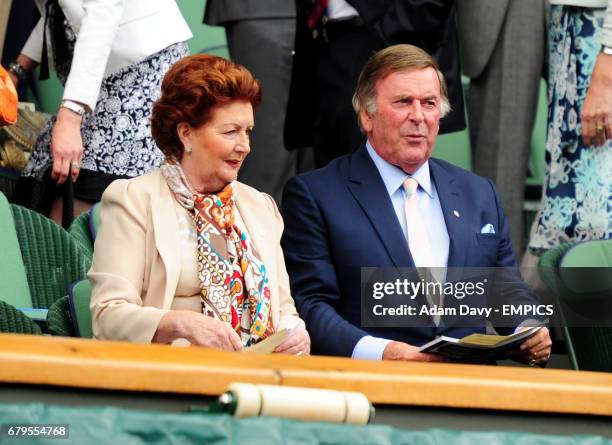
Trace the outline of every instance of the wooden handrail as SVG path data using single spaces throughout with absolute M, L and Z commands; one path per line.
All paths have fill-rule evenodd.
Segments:
M 145 345 L 69 338 L 0 334 L 0 382 L 11 383 L 52 385 L 85 388 L 189 394 L 214 396 L 223 392 L 228 384 L 235 381 L 333 389 L 364 392 L 373 403 L 403 405 L 581 414 L 612 415 L 612 374 L 549 369 L 428 363 L 373 362 L 332 357 L 296 357 L 277 354 L 261 356 L 227 352 L 195 347 L 183 348 L 160 345 Z

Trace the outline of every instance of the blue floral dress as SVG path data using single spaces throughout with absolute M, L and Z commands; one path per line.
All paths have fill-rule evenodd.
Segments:
M 612 233 L 612 141 L 608 140 L 603 146 L 587 147 L 582 140 L 580 119 L 581 111 L 597 56 L 600 50 L 600 37 L 606 8 L 586 8 L 556 5 L 551 7 L 549 27 L 549 50 L 548 127 L 546 147 L 546 180 L 541 210 L 535 233 L 531 237 L 529 248 L 537 253 L 565 242 L 610 238 Z

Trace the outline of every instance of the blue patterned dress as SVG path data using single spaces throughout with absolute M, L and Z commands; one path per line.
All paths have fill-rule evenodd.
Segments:
M 600 37 L 606 8 L 587 8 L 553 5 L 551 9 L 549 27 L 549 52 L 548 129 L 546 147 L 546 180 L 541 210 L 535 233 L 531 237 L 529 248 L 537 253 L 565 242 L 610 238 L 612 233 L 612 141 L 608 139 L 603 146 L 587 147 L 582 140 L 580 119 L 581 111 L 597 56 L 600 50 Z

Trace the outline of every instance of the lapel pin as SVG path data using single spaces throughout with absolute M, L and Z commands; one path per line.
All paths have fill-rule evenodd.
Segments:
M 453 212 L 454 216 L 458 218 L 460 217 L 460 213 L 456 210 L 453 210 Z

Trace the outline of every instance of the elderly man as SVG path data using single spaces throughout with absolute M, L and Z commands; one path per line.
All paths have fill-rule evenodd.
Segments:
M 508 233 L 508 225 L 492 182 L 442 161 L 430 158 L 442 118 L 450 109 L 444 79 L 433 58 L 423 50 L 411 45 L 395 45 L 378 52 L 367 62 L 360 75 L 353 101 L 361 126 L 367 137 L 367 143 L 357 152 L 337 159 L 324 168 L 294 177 L 286 184 L 283 200 L 285 228 L 282 242 L 294 297 L 300 314 L 307 324 L 314 353 L 370 359 L 439 360 L 436 355 L 420 353 L 417 348 L 440 334 L 459 337 L 475 332 L 485 332 L 485 326 L 466 328 L 450 327 L 444 324 L 401 328 L 361 328 L 360 273 L 362 267 L 496 267 L 516 270 L 516 264 Z M 549 358 L 551 342 L 545 327 L 523 343 L 519 359 L 533 363 L 543 363 Z M 518 291 L 513 298 L 521 303 L 536 304 L 536 298 L 515 274 Z M 518 317 L 517 326 L 524 320 Z

